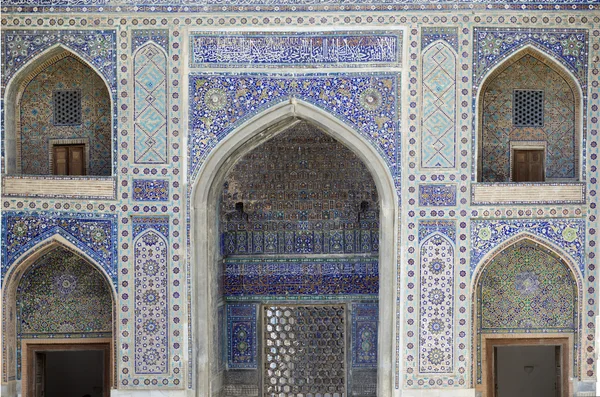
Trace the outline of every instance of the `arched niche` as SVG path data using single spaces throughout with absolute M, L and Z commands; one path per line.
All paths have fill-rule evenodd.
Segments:
M 490 341 L 511 344 L 511 340 L 519 340 L 521 344 L 544 344 L 547 339 L 549 344 L 555 344 L 557 340 L 562 340 L 566 349 L 564 362 L 568 364 L 563 373 L 565 381 L 565 393 L 573 387 L 566 379 L 579 378 L 581 312 L 582 308 L 582 278 L 575 263 L 557 247 L 529 233 L 522 233 L 509 240 L 488 254 L 476 270 L 472 283 L 473 321 L 473 385 L 476 390 L 487 391 L 492 385 L 493 368 L 490 359 Z
M 62 156 L 72 149 L 71 158 L 82 156 L 81 168 L 83 175 L 102 176 L 111 176 L 113 167 L 112 156 L 112 139 L 113 107 L 110 87 L 101 73 L 92 65 L 67 47 L 59 44 L 48 49 L 35 57 L 19 70 L 8 83 L 5 93 L 4 142 L 5 147 L 4 170 L 5 175 L 51 175 L 60 173 L 61 162 L 57 167 L 55 157 Z M 54 151 L 57 146 L 61 148 L 56 156 Z M 67 147 L 74 148 L 63 151 Z
M 60 235 L 55 235 L 50 238 L 34 246 L 14 262 L 7 271 L 2 284 L 2 382 L 9 396 L 16 396 L 18 391 L 27 389 L 26 375 L 21 369 L 21 347 L 28 341 L 53 339 L 53 343 L 81 343 L 89 339 L 91 344 L 95 340 L 110 340 L 110 365 L 109 382 L 111 387 L 115 387 L 116 372 L 115 365 L 115 347 L 112 339 L 115 332 L 115 301 L 116 291 L 106 272 L 92 259 Z M 74 307 L 78 315 L 61 320 L 68 311 L 71 315 Z M 18 322 L 27 320 L 26 327 Z M 45 296 L 35 296 L 39 292 Z M 103 308 L 98 308 L 98 304 L 103 304 Z M 42 301 L 44 307 L 38 307 Z
M 218 204 L 226 174 L 240 158 L 271 138 L 302 120 L 309 122 L 347 147 L 363 162 L 370 172 L 376 185 L 379 198 L 380 221 L 379 242 L 379 317 L 377 387 L 379 395 L 391 395 L 393 388 L 393 373 L 402 369 L 394 368 L 393 361 L 395 320 L 389 314 L 394 312 L 396 291 L 396 254 L 398 203 L 393 181 L 385 162 L 371 145 L 356 132 L 333 116 L 305 102 L 293 100 L 288 103 L 280 103 L 250 120 L 223 139 L 209 155 L 202 165 L 196 180 L 192 182 L 191 215 L 191 274 L 192 328 L 194 351 L 194 387 L 198 396 L 209 395 L 221 387 L 211 375 L 217 372 L 218 359 L 212 347 L 217 339 L 216 328 L 219 274 L 217 265 L 220 253 L 218 226 Z
M 530 175 L 524 177 L 533 181 L 562 182 L 574 182 L 582 179 L 582 142 L 583 126 L 581 89 L 576 79 L 569 70 L 551 56 L 528 44 L 493 68 L 484 79 L 478 92 L 477 101 L 477 181 L 482 182 L 507 182 L 522 181 L 522 170 L 527 168 Z

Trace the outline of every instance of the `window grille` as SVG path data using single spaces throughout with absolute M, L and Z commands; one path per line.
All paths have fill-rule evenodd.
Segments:
M 54 118 L 54 125 L 61 126 L 78 125 L 82 123 L 81 118 L 81 90 L 61 90 L 53 92 Z
M 544 106 L 544 92 L 541 90 L 514 90 L 513 95 L 513 125 L 516 127 L 543 127 L 544 123 L 543 104 Z

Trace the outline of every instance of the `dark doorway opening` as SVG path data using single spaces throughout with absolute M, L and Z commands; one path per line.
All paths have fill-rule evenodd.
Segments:
M 488 379 L 487 397 L 526 397 L 535 396 L 558 397 L 566 397 L 569 393 L 570 386 L 568 380 L 570 354 L 568 338 L 533 338 L 529 339 L 487 339 L 486 344 L 486 370 Z
M 28 396 L 35 397 L 108 397 L 110 392 L 109 353 L 109 344 L 77 344 L 71 345 L 63 344 L 55 345 L 28 345 Z

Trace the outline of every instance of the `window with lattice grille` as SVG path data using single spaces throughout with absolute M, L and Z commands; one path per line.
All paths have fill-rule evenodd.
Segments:
M 60 90 L 53 92 L 54 118 L 54 125 L 59 126 L 78 125 L 82 123 L 81 118 L 81 90 Z
M 543 90 L 513 90 L 513 125 L 516 127 L 543 127 L 544 123 L 544 115 L 543 111 L 544 99 L 544 94 Z

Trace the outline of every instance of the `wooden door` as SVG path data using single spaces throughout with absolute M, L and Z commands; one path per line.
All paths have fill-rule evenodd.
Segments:
M 545 178 L 544 171 L 544 150 L 514 150 L 513 165 L 513 182 L 543 182 Z
M 85 145 L 54 145 L 54 162 L 53 166 L 55 175 L 85 175 L 85 162 L 84 158 L 85 154 Z
M 35 352 L 34 377 L 34 397 L 45 397 L 45 382 L 46 354 L 42 352 Z

